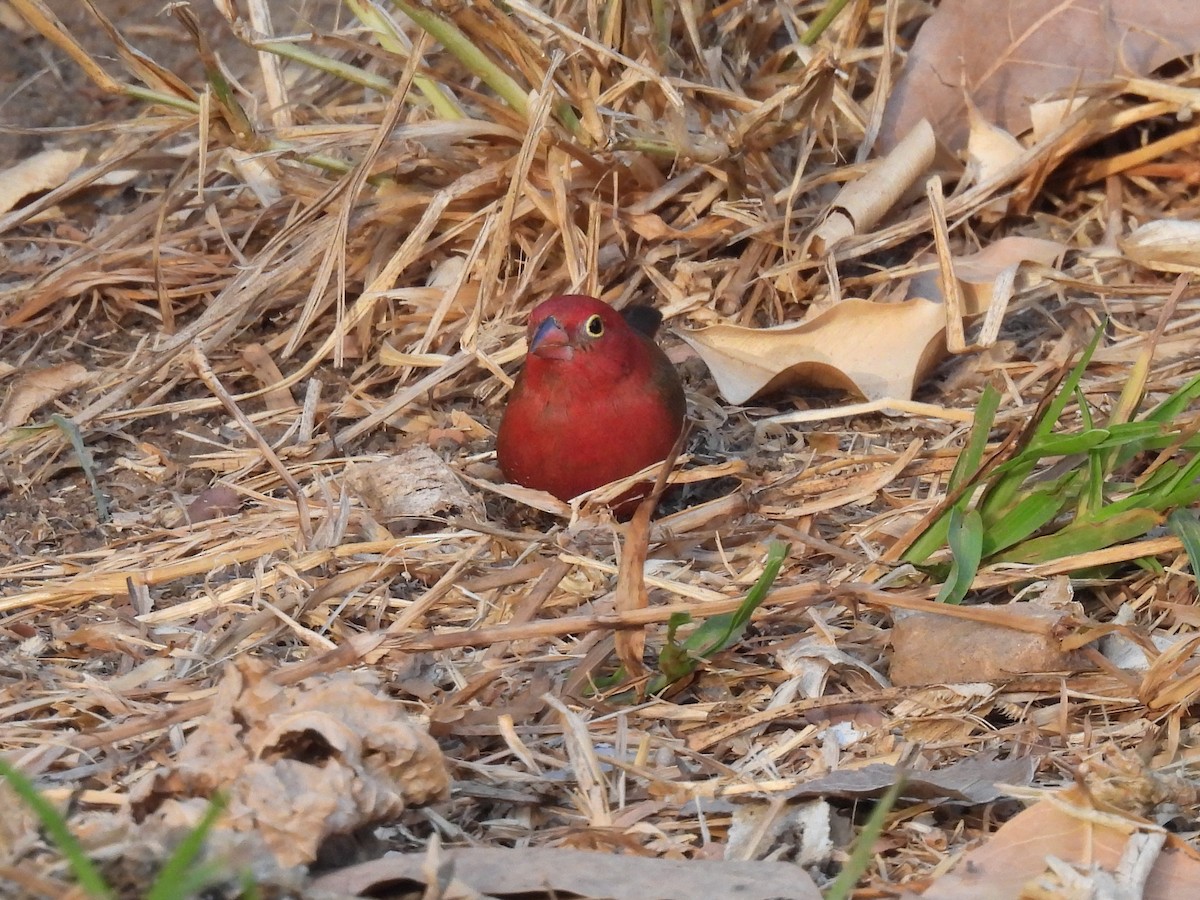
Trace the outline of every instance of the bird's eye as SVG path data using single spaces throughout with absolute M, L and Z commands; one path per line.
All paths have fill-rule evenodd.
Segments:
M 593 338 L 600 337 L 604 332 L 604 324 L 600 315 L 594 314 L 587 319 L 585 323 L 585 330 L 588 335 Z

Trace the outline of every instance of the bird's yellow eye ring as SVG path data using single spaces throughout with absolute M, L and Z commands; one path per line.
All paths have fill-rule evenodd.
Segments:
M 603 335 L 604 331 L 604 324 L 601 315 L 594 314 L 586 320 L 584 327 L 587 335 L 593 338 L 597 338 Z

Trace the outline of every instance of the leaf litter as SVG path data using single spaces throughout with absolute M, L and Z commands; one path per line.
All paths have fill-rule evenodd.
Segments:
M 304 23 L 221 5 L 227 30 L 196 47 L 188 17 L 129 31 L 82 9 L 58 23 L 34 0 L 7 4 L 114 99 L 101 141 L 49 132 L 36 190 L 1 214 L 0 375 L 9 402 L 0 452 L 0 750 L 58 803 L 111 882 L 135 891 L 218 791 L 237 799 L 209 843 L 226 848 L 231 893 L 243 865 L 275 893 L 310 890 L 309 865 L 346 891 L 401 876 L 439 897 L 516 891 L 670 897 L 743 879 L 749 861 L 764 892 L 777 872 L 798 896 L 815 896 L 853 856 L 867 799 L 906 779 L 858 880 L 871 893 L 983 894 L 976 874 L 993 873 L 994 897 L 1189 883 L 1200 807 L 1186 780 L 1196 733 L 1195 589 L 1186 520 L 1062 554 L 959 566 L 955 606 L 939 604 L 949 558 L 903 559 L 916 534 L 956 500 L 960 452 L 983 464 L 1031 419 L 1094 334 L 1103 338 L 1043 437 L 1066 442 L 1107 428 L 1110 442 L 1035 461 L 1028 478 L 1058 479 L 1060 459 L 1114 453 L 1138 440 L 1135 477 L 1153 489 L 1195 434 L 1190 400 L 1170 409 L 1176 432 L 1159 446 L 1130 419 L 1125 385 L 1143 384 L 1150 409 L 1194 378 L 1197 287 L 1158 274 L 1193 270 L 1184 223 L 1194 217 L 1195 141 L 1186 139 L 1200 78 L 1185 59 L 1200 33 L 1182 17 L 1165 42 L 1154 10 L 1080 1 L 1057 5 L 1036 42 L 985 25 L 997 15 L 1015 23 L 1045 5 L 1012 1 L 964 22 L 898 3 L 852 3 L 810 47 L 798 41 L 812 11 L 800 4 L 653 5 L 419 4 L 315 4 Z M 687 382 L 694 430 L 653 519 L 620 526 L 597 501 L 627 484 L 566 505 L 499 482 L 490 437 L 520 356 L 525 313 L 551 292 L 590 291 L 619 306 L 650 299 L 695 349 L 666 338 Z M 64 896 L 69 878 L 28 817 L 12 817 L 0 846 L 0 882 L 22 896 Z M 972 162 L 922 150 L 887 169 L 869 151 L 898 144 L 922 116 L 955 151 L 971 130 L 1003 129 L 1015 140 Z M 986 37 L 1013 92 L 969 69 L 937 105 L 922 94 L 917 73 L 965 64 L 934 40 L 975 47 Z M 672 647 L 693 651 L 671 688 L 639 696 L 596 689 L 625 660 L 648 670 Z M 169 32 L 176 62 L 201 60 L 211 83 L 190 82 L 135 45 Z M 1101 42 L 1062 38 L 1072 13 L 1103 8 L 1117 17 Z M 730 364 L 694 342 L 717 329 L 736 329 L 740 360 Z M 253 64 L 227 72 L 206 42 L 240 52 L 232 33 L 254 43 Z M 369 830 L 370 848 L 382 872 L 358 872 L 345 841 Z M 792 545 L 770 590 L 748 605 L 775 545 Z M 1122 69 L 1069 53 L 1114 55 L 1121 33 L 1142 44 Z M 992 426 L 975 439 L 968 424 L 991 390 Z M 882 195 L 870 190 L 872 173 L 907 172 Z M 159 834 L 142 825 L 156 810 L 181 810 Z M 705 622 L 738 622 L 705 641 Z

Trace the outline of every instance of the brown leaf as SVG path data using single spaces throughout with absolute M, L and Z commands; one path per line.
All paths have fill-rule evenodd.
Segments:
M 283 867 L 312 862 L 323 840 L 331 834 L 349 834 L 363 826 L 398 816 L 408 806 L 425 804 L 446 794 L 449 780 L 443 756 L 428 732 L 407 722 L 401 707 L 381 694 L 371 675 L 361 671 L 316 676 L 286 687 L 270 679 L 265 663 L 242 656 L 223 678 L 211 711 L 190 735 L 178 755 L 131 791 L 131 801 L 150 829 L 195 821 L 205 808 L 194 799 L 210 797 L 218 789 L 229 795 L 229 806 L 218 827 L 219 831 L 259 835 Z
M 967 758 L 938 770 L 907 773 L 902 796 L 936 800 L 947 799 L 975 804 L 992 802 L 1011 793 L 997 785 L 1027 785 L 1032 781 L 1038 762 L 1031 756 L 998 759 L 986 756 Z M 880 794 L 895 782 L 898 773 L 894 766 L 874 764 L 855 769 L 829 773 L 776 796 L 797 799 L 825 797 L 832 795 L 844 797 L 871 796 Z
M 451 467 L 427 446 L 417 445 L 396 457 L 355 463 L 347 467 L 345 477 L 346 485 L 386 522 L 403 518 L 434 516 L 452 509 L 471 510 L 477 506 L 476 500 L 467 492 Z
M 193 524 L 234 514 L 240 510 L 241 496 L 234 488 L 225 484 L 217 484 L 202 491 L 187 507 L 187 521 Z
M 14 383 L 0 411 L 0 432 L 23 425 L 36 410 L 60 396 L 88 383 L 93 377 L 84 366 L 74 363 L 66 363 L 28 372 Z
M 1200 222 L 1185 220 L 1156 220 L 1141 225 L 1118 243 L 1127 258 L 1141 265 L 1156 271 L 1179 272 L 1200 272 Z
M 8 212 L 28 195 L 58 187 L 81 165 L 86 155 L 84 150 L 72 151 L 49 149 L 34 155 L 0 172 L 0 214 Z
M 1056 241 L 1018 236 L 1007 236 L 992 243 L 975 253 L 954 258 L 952 262 L 954 273 L 962 288 L 965 315 L 971 316 L 985 313 L 997 299 L 1007 302 L 1013 292 L 1018 271 L 1023 263 L 1032 262 L 1048 266 L 1063 254 L 1067 247 Z M 942 296 L 936 272 L 926 272 L 913 279 L 908 296 L 940 301 Z
M 922 117 L 929 119 L 942 142 L 956 153 L 965 147 L 968 131 L 966 96 L 970 97 L 985 119 L 1018 136 L 1031 127 L 1029 106 L 1055 92 L 1086 93 L 1088 87 L 1119 75 L 1142 76 L 1168 61 L 1200 51 L 1200 5 L 1193 0 L 962 0 L 941 4 L 922 27 L 887 104 L 878 143 L 882 151 L 894 147 Z
M 1083 789 L 1074 787 L 1039 802 L 1003 825 L 984 845 L 967 853 L 953 870 L 922 893 L 923 900 L 958 900 L 967 896 L 975 900 L 1014 900 L 1019 897 L 1118 896 L 1113 891 L 1087 890 L 1085 884 L 1076 884 L 1076 891 L 1066 891 L 1052 881 L 1038 893 L 1029 892 L 1034 884 L 1047 884 L 1051 858 L 1081 870 L 1081 879 L 1095 874 L 1128 877 L 1132 859 L 1146 865 L 1148 879 L 1127 895 L 1152 900 L 1168 900 L 1191 896 L 1200 878 L 1200 855 L 1183 840 L 1143 821 L 1093 809 Z M 1158 834 L 1162 836 L 1135 854 L 1130 844 Z
M 283 410 L 295 408 L 295 402 L 288 388 L 282 386 L 284 377 L 274 360 L 261 344 L 251 342 L 242 349 L 242 357 L 251 375 L 267 390 L 264 396 L 265 406 L 271 410 Z
M 374 887 L 407 880 L 423 884 L 440 870 L 453 877 L 456 890 L 466 887 L 485 895 L 571 896 L 612 900 L 644 900 L 661 896 L 678 900 L 706 900 L 737 897 L 741 900 L 820 900 L 821 894 L 803 868 L 792 863 L 773 861 L 669 860 L 556 848 L 527 847 L 514 849 L 476 848 L 442 850 L 441 866 L 429 866 L 426 853 L 391 854 L 381 859 L 321 876 L 313 885 L 316 890 L 356 896 L 373 895 Z

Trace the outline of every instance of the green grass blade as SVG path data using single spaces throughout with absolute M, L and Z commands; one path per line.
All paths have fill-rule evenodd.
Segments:
M 825 891 L 825 900 L 845 900 L 850 897 L 858 881 L 870 866 L 874 851 L 874 846 L 882 832 L 888 815 L 894 807 L 906 782 L 906 776 L 898 771 L 897 779 L 880 798 L 877 802 L 862 830 L 855 841 L 853 849 L 846 864 L 830 886 Z
M 650 4 L 651 14 L 657 45 L 657 51 L 663 60 L 667 59 L 671 46 L 671 28 L 666 5 L 664 0 L 651 0 Z
M 693 617 L 688 613 L 673 613 L 668 620 L 666 639 L 658 657 L 657 664 L 660 673 L 652 679 L 648 689 L 651 694 L 656 693 L 655 688 L 660 684 L 665 687 L 690 675 L 698 665 L 699 661 L 688 653 L 684 645 L 676 641 L 676 635 L 678 628 L 691 622 Z
M 1200 577 L 1200 523 L 1194 511 L 1182 509 L 1176 509 L 1168 518 L 1168 526 L 1170 530 L 1181 541 L 1187 554 L 1193 577 Z
M 985 491 L 978 505 L 981 516 L 987 527 L 992 527 L 1006 516 L 1021 500 L 1020 492 L 1025 481 L 1033 472 L 1035 465 L 1034 460 L 1026 460 L 1016 467 L 1010 469 L 991 483 Z
M 248 871 L 242 874 L 240 887 L 242 892 L 239 900 L 262 900 L 262 892 L 250 871 Z
M 390 1 L 415 23 L 443 45 L 455 58 L 484 82 L 516 112 L 526 120 L 529 115 L 528 93 L 512 77 L 484 54 L 455 24 L 439 16 L 419 3 L 406 0 L 392 0 Z
M 1196 455 L 1182 466 L 1178 472 L 1157 491 L 1156 495 L 1167 497 L 1176 494 L 1194 483 L 1200 476 L 1200 455 Z M 1177 505 L 1183 505 L 1182 501 Z
M 744 600 L 732 614 L 728 614 L 728 623 L 713 624 L 727 616 L 719 616 L 710 618 L 684 641 L 684 646 L 691 652 L 703 657 L 722 651 L 741 639 L 754 611 L 761 605 L 777 577 L 792 545 L 774 540 L 769 546 L 763 570 Z
M 111 900 L 117 896 L 93 865 L 83 848 L 68 828 L 65 820 L 37 789 L 32 782 L 16 769 L 0 758 L 0 774 L 12 787 L 14 791 L 35 813 L 46 833 L 65 858 L 80 888 L 90 897 Z
M 949 492 L 956 491 L 977 474 L 981 466 L 988 441 L 1002 395 L 989 383 L 981 393 L 974 416 L 968 439 L 952 470 L 948 485 Z
M 1161 523 L 1163 517 L 1152 509 L 1129 509 L 1100 522 L 1075 522 L 1055 534 L 1028 540 L 997 556 L 993 561 L 1038 564 L 1106 548 L 1140 537 Z
M 79 429 L 69 420 L 59 414 L 55 413 L 50 418 L 52 423 L 58 427 L 68 439 L 78 459 L 82 471 L 91 489 L 97 510 L 98 521 L 105 524 L 109 519 L 109 513 L 106 500 L 101 491 L 97 480 L 95 476 L 93 460 L 84 443 Z
M 1000 393 L 989 384 L 981 393 L 966 444 L 956 460 L 948 482 L 948 493 L 952 494 L 969 484 L 970 480 L 978 475 L 983 462 L 988 440 L 1001 398 Z M 923 563 L 945 543 L 950 524 L 950 510 L 945 510 L 912 544 L 901 557 L 906 562 L 918 565 Z M 955 506 L 962 509 L 970 499 L 970 493 L 965 491 Z
M 1083 390 L 1077 385 L 1074 392 L 1077 407 L 1079 411 L 1083 428 L 1086 431 L 1095 427 L 1091 410 Z
M 1163 513 L 1173 508 L 1189 506 L 1200 499 L 1200 484 L 1195 480 L 1179 479 L 1179 473 L 1186 470 L 1174 463 L 1162 466 L 1158 473 L 1127 496 L 1107 504 L 1079 521 L 1100 522 L 1134 509 L 1145 509 Z
M 990 557 L 1028 538 L 1057 517 L 1062 511 L 1067 501 L 1060 491 L 1036 491 L 1022 499 L 995 524 L 984 529 L 982 553 L 984 557 Z
M 162 868 L 146 896 L 146 900 L 177 900 L 189 896 L 211 885 L 213 877 L 220 878 L 227 874 L 215 866 L 196 866 L 196 862 L 212 829 L 224 811 L 227 803 L 223 795 L 217 793 L 212 799 L 202 818 L 180 843 Z
M 827 0 L 826 4 L 800 39 L 801 45 L 812 46 L 820 36 L 836 18 L 847 4 L 848 0 Z
M 351 11 L 375 36 L 381 47 L 397 57 L 406 58 L 411 55 L 412 47 L 405 37 L 396 27 L 394 22 L 378 8 L 365 0 L 343 0 Z M 417 73 L 413 79 L 413 83 L 430 104 L 440 119 L 447 120 L 462 120 L 467 116 L 456 104 L 453 98 L 428 76 Z
M 1109 432 L 1109 438 L 1097 446 L 1097 449 L 1125 448 L 1134 444 L 1134 453 L 1140 452 L 1145 449 L 1142 445 L 1149 441 L 1169 436 L 1168 424 L 1143 420 L 1139 420 L 1115 425 L 1107 426 L 1105 430 Z
M 1030 444 L 1039 444 L 1045 441 L 1061 418 L 1068 402 L 1073 396 L 1100 341 L 1104 331 L 1103 325 L 1096 332 L 1078 361 L 1062 384 L 1057 394 L 1048 406 L 1035 427 Z
M 269 39 L 254 43 L 255 49 L 273 54 L 281 58 L 297 62 L 308 68 L 324 72 L 352 84 L 356 84 L 385 96 L 395 90 L 395 83 L 389 79 L 348 63 L 327 57 L 289 41 Z
M 977 510 L 962 511 L 955 507 L 951 512 L 947 538 L 952 556 L 952 562 L 949 574 L 938 595 L 935 602 L 958 604 L 964 599 L 977 573 L 982 556 L 983 536 L 982 520 Z
M 1107 429 L 1093 429 L 1075 434 L 1057 434 L 1048 436 L 1025 450 L 1014 459 L 1035 461 L 1052 457 L 1063 457 L 1087 452 L 1105 443 L 1111 436 Z
M 675 641 L 675 633 L 678 627 L 690 621 L 691 617 L 685 613 L 674 614 L 668 622 L 667 640 L 659 655 L 658 662 L 659 674 L 652 679 L 647 689 L 650 694 L 656 694 L 671 684 L 689 675 L 707 658 L 731 646 L 740 639 L 754 612 L 766 597 L 790 551 L 791 545 L 774 540 L 769 547 L 763 571 L 742 602 L 735 611 L 709 618 L 682 642 Z
M 1144 416 L 1140 421 L 1149 422 L 1169 423 L 1175 421 L 1190 404 L 1200 397 L 1200 376 L 1196 376 Z
M 1171 434 L 1170 429 L 1183 413 L 1200 395 L 1200 377 L 1198 375 L 1136 422 L 1129 423 L 1146 427 L 1156 425 L 1163 429 L 1163 436 L 1156 439 L 1148 437 L 1144 446 L 1126 446 L 1115 456 L 1118 466 L 1129 461 L 1140 452 L 1163 449 L 1179 438 L 1178 433 Z M 1183 447 L 1192 450 L 1200 450 L 1200 444 L 1196 443 L 1194 437 L 1190 437 L 1183 441 Z
M 994 469 L 988 476 L 994 480 L 998 488 L 1004 478 L 1018 474 L 1010 479 L 1010 483 L 1019 484 L 1025 480 L 1039 462 L 1048 458 L 1075 456 L 1105 445 L 1113 439 L 1108 429 L 1094 429 L 1073 434 L 1055 434 L 1032 442 L 1020 452 Z
M 1191 506 L 1200 499 L 1200 483 L 1193 482 L 1176 487 L 1172 491 L 1156 495 L 1145 505 L 1162 513 L 1172 509 Z
M 1166 462 L 1134 485 L 1134 491 L 1138 494 L 1153 494 L 1165 490 L 1169 484 L 1173 482 L 1182 467 L 1179 463 L 1172 460 Z
M 1087 467 L 1087 479 L 1085 483 L 1085 489 L 1081 492 L 1076 514 L 1076 519 L 1086 519 L 1092 511 L 1100 510 L 1104 504 L 1105 472 L 1105 454 L 1101 451 L 1094 451 L 1088 454 Z

